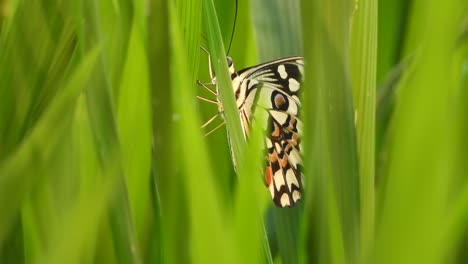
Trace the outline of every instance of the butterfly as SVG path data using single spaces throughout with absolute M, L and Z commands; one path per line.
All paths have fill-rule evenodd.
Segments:
M 266 154 L 265 181 L 271 194 L 272 199 L 277 207 L 293 207 L 302 196 L 303 183 L 301 147 L 300 149 L 302 124 L 299 118 L 299 112 L 301 105 L 299 95 L 303 73 L 303 57 L 288 57 L 264 63 L 238 71 L 235 70 L 232 59 L 227 56 L 227 61 L 241 122 L 244 137 L 248 139 L 252 122 L 256 111 L 262 111 L 266 114 L 265 135 L 265 150 Z M 205 83 L 198 81 L 199 85 L 203 86 L 217 96 L 216 101 L 197 96 L 200 99 L 214 103 L 218 105 L 219 112 L 205 123 L 202 128 L 212 122 L 218 115 L 222 115 L 223 108 L 218 96 L 218 88 L 215 92 L 207 86 L 217 84 L 212 72 L 210 54 L 202 48 L 208 55 L 208 59 L 211 82 Z M 208 133 L 212 132 L 224 124 L 224 122 Z

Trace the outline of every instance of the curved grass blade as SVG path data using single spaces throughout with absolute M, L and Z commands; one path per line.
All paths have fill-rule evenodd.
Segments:
M 38 179 L 30 178 L 36 175 L 35 170 L 41 170 L 47 163 L 54 154 L 54 151 L 61 134 L 65 132 L 66 122 L 62 122 L 65 116 L 71 117 L 74 109 L 74 103 L 88 80 L 96 63 L 98 55 L 98 49 L 93 49 L 83 60 L 71 77 L 65 89 L 61 92 L 47 109 L 30 134 L 21 145 L 15 153 L 6 160 L 0 164 L 0 200 L 2 215 L 0 219 L 0 245 L 2 243 L 15 215 L 18 211 L 23 200 Z M 44 138 L 51 139 L 44 145 Z M 51 126 L 55 128 L 50 130 Z
M 227 129 L 230 140 L 233 155 L 236 162 L 241 191 L 239 195 L 249 195 L 246 197 L 253 197 L 250 188 L 242 183 L 248 184 L 247 182 L 251 177 L 252 173 L 257 174 L 255 159 L 248 161 L 246 153 L 246 143 L 242 131 L 240 123 L 240 119 L 235 101 L 231 80 L 228 74 L 227 63 L 223 44 L 216 14 L 212 0 L 205 0 L 204 5 L 208 34 L 208 38 L 213 66 L 216 74 L 217 86 L 219 90 L 220 98 L 223 105 Z M 250 215 L 249 212 L 261 218 L 261 208 L 257 206 L 255 201 L 247 200 L 244 196 L 237 198 L 241 201 L 237 204 L 238 208 L 246 208 L 247 212 L 236 209 L 237 225 L 238 229 Z M 269 246 L 266 240 L 266 235 L 262 229 L 261 237 L 264 237 L 263 243 L 264 256 L 267 262 L 272 262 L 270 252 Z M 252 255 L 253 259 L 257 259 L 257 255 L 246 245 L 241 241 L 238 240 L 241 252 L 248 252 L 245 257 Z M 250 222 L 248 226 L 252 230 L 262 225 L 256 225 L 256 220 L 254 223 Z M 254 156 L 259 147 L 254 144 L 250 150 Z M 245 229 L 243 230 L 240 237 L 245 239 L 248 235 Z M 255 247 L 260 241 L 255 239 L 252 244 Z M 252 205 L 248 204 L 251 201 Z
M 246 143 L 243 137 L 240 120 L 236 105 L 230 77 L 229 78 L 225 52 L 216 14 L 212 0 L 204 0 L 204 7 L 208 32 L 208 38 L 211 58 L 215 72 L 221 101 L 223 105 L 227 130 L 231 139 L 231 146 L 237 166 L 243 166 L 244 162 L 243 161 L 242 153 L 244 153 Z
M 184 180 L 183 185 L 187 195 L 190 223 L 190 251 L 191 261 L 195 263 L 207 263 L 222 260 L 228 263 L 237 263 L 236 248 L 233 243 L 231 230 L 228 225 L 229 221 L 224 218 L 219 191 L 215 188 L 213 175 L 207 156 L 207 150 L 203 140 L 199 126 L 201 122 L 193 103 L 196 98 L 194 92 L 196 82 L 190 78 L 195 76 L 189 67 L 188 57 L 186 53 L 188 46 L 187 39 L 183 40 L 182 36 L 183 28 L 180 24 L 181 19 L 178 12 L 173 5 L 169 5 L 169 12 L 171 21 L 170 32 L 173 48 L 171 55 L 171 87 L 178 96 L 172 99 L 175 114 L 181 118 L 174 121 L 177 135 L 173 143 L 177 145 L 181 157 Z M 189 50 L 191 52 L 199 52 L 198 47 Z M 219 238 L 214 242 L 213 237 Z M 185 147 L 190 146 L 190 150 Z

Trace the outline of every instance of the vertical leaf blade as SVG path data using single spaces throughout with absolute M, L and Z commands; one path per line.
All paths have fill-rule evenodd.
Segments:
M 374 234 L 375 212 L 375 137 L 376 99 L 376 78 L 377 56 L 377 0 L 360 0 L 354 14 L 352 28 L 350 55 L 351 53 L 350 64 L 351 78 L 353 90 L 353 96 L 355 108 L 355 123 L 357 135 L 357 142 L 359 161 L 360 195 L 360 229 L 361 243 L 360 262 L 366 262 L 373 243 Z

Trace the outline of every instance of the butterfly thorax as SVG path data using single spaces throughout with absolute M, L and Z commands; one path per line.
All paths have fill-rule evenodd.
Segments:
M 236 104 L 238 109 L 240 109 L 245 99 L 245 90 L 243 94 L 242 95 L 241 83 L 242 85 L 242 80 L 239 75 L 236 71 L 233 63 L 231 58 L 227 57 L 229 68 L 228 68 L 233 88 L 236 99 Z
M 231 58 L 227 57 L 228 68 L 234 92 L 236 99 L 236 105 L 239 110 L 243 108 L 245 103 L 246 93 L 246 88 L 242 84 L 243 80 L 236 70 L 235 71 L 234 65 Z M 218 86 L 216 86 L 217 93 L 217 97 L 218 109 L 220 113 L 224 113 L 224 109 L 219 94 Z M 249 130 L 248 126 L 244 126 L 244 122 L 241 123 L 244 136 L 247 140 L 249 134 Z M 212 81 L 212 82 L 217 84 L 215 76 Z M 243 117 L 241 111 L 239 111 L 240 116 L 242 121 Z M 225 114 L 222 114 L 223 119 Z M 250 117 L 250 110 L 249 115 Z

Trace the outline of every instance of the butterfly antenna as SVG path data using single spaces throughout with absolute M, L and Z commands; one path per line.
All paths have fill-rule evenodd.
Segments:
M 227 53 L 227 57 L 229 54 L 232 43 L 234 35 L 236 24 L 238 8 L 238 0 L 236 0 L 235 3 L 236 3 L 235 8 L 235 14 L 233 27 L 231 35 L 231 37 Z

